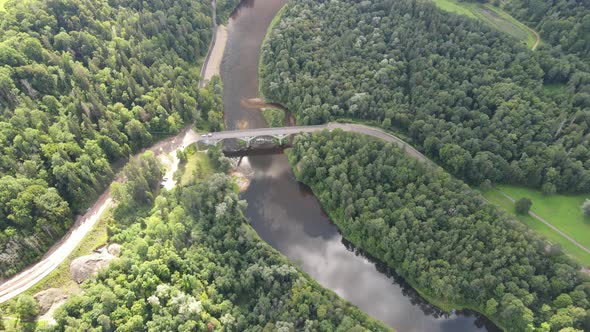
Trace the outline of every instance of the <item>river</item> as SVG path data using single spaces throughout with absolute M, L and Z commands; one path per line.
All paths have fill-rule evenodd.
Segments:
M 239 171 L 247 175 L 251 181 L 249 188 L 242 194 L 249 204 L 244 213 L 261 238 L 285 255 L 324 287 L 329 288 L 367 313 L 401 332 L 426 331 L 497 331 L 496 327 L 482 316 L 467 311 L 446 314 L 429 304 L 398 277 L 381 264 L 376 263 L 355 249 L 343 239 L 338 230 L 323 211 L 316 198 L 307 187 L 297 182 L 283 153 L 251 154 L 241 160 Z M 224 101 L 226 125 L 228 129 L 260 128 L 266 125 L 258 109 L 246 108 L 245 101 L 258 96 L 258 67 L 260 47 L 268 26 L 276 13 L 287 1 L 283 0 L 244 0 L 231 17 L 228 26 L 228 38 L 220 73 L 224 83 Z

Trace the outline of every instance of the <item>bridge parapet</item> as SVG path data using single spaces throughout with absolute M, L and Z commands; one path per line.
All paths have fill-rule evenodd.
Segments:
M 317 125 L 273 128 L 262 128 L 233 130 L 204 134 L 198 137 L 196 133 L 193 142 L 199 141 L 211 145 L 215 145 L 219 142 L 226 139 L 237 139 L 246 142 L 247 147 L 250 147 L 252 140 L 263 137 L 271 137 L 278 140 L 282 146 L 284 139 L 290 136 L 305 133 L 317 132 L 326 129 L 330 131 L 337 129 L 349 132 L 354 132 L 360 134 L 367 135 L 390 142 L 396 143 L 401 148 L 409 154 L 424 162 L 431 163 L 431 161 L 410 145 L 401 139 L 378 128 L 374 128 L 369 126 L 358 124 L 331 123 L 323 125 Z

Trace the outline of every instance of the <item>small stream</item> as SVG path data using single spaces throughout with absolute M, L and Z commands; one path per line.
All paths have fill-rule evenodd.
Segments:
M 468 311 L 462 311 L 446 314 L 429 304 L 401 279 L 386 267 L 357 250 L 341 236 L 337 228 L 330 220 L 309 188 L 296 181 L 285 155 L 278 150 L 267 153 L 255 153 L 242 158 L 238 170 L 249 177 L 251 181 L 249 188 L 242 196 L 249 202 L 245 214 L 261 238 L 285 255 L 324 287 L 329 288 L 364 311 L 401 332 L 410 331 L 497 331 L 496 327 L 482 316 Z M 258 109 L 244 107 L 245 101 L 257 97 L 258 87 L 258 65 L 260 47 L 268 26 L 276 13 L 287 1 L 283 0 L 244 0 L 234 12 L 228 25 L 228 40 L 221 68 L 221 75 L 224 82 L 224 103 L 227 129 L 239 129 L 265 127 L 265 123 Z

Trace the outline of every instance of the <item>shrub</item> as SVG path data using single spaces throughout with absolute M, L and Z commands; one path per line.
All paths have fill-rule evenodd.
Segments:
M 515 202 L 515 209 L 517 214 L 525 215 L 529 213 L 529 211 L 532 205 L 532 201 L 528 198 L 522 198 Z
M 582 205 L 582 211 L 585 217 L 590 217 L 590 199 L 586 199 L 584 203 Z

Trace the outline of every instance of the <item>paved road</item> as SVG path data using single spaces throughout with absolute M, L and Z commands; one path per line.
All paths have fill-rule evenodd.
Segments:
M 53 245 L 41 260 L 37 263 L 27 268 L 20 273 L 0 284 L 0 303 L 7 301 L 25 291 L 41 280 L 50 273 L 68 257 L 80 243 L 85 236 L 91 231 L 93 227 L 100 218 L 101 214 L 112 204 L 112 198 L 108 188 L 98 199 L 94 204 L 85 214 L 78 218 L 74 226 L 60 241 Z M 178 135 L 159 142 L 147 150 L 153 151 L 155 155 L 162 159 L 166 158 L 170 154 L 175 157 L 175 150 L 183 147 L 195 140 L 196 134 L 189 126 Z M 120 174 L 114 181 L 122 181 Z M 170 165 L 169 170 L 175 168 L 174 165 Z M 168 178 L 172 178 L 169 171 L 167 173 Z M 139 154 L 131 158 L 138 158 Z
M 344 131 L 362 134 L 378 138 L 386 141 L 395 143 L 407 152 L 407 153 L 421 161 L 433 164 L 429 159 L 417 150 L 407 143 L 399 138 L 374 127 L 358 124 L 329 123 L 324 125 L 288 127 L 268 128 L 262 128 L 239 130 L 227 131 L 211 133 L 210 136 L 204 135 L 195 137 L 195 142 L 200 141 L 206 142 L 227 139 L 233 139 L 251 137 L 270 136 L 289 135 L 293 135 L 301 133 L 308 133 L 326 130 L 340 129 Z
M 586 252 L 590 254 L 590 249 L 587 248 L 578 242 L 570 236 L 563 232 L 541 217 L 535 213 L 529 210 L 529 214 L 534 218 L 541 222 L 552 229 L 571 242 Z M 499 192 L 513 203 L 515 202 L 515 199 L 502 191 L 498 189 Z
M 39 262 L 27 268 L 15 276 L 0 283 L 0 303 L 5 302 L 27 290 L 45 277 L 61 264 L 75 249 L 86 235 L 90 232 L 102 214 L 113 202 L 108 188 L 87 212 L 78 218 L 70 231 L 58 242 L 52 246 Z M 175 151 L 195 141 L 198 136 L 192 129 L 190 125 L 175 136 L 162 141 L 147 149 L 151 151 L 167 166 L 164 187 L 170 190 L 174 185 L 172 175 L 178 166 L 178 160 Z M 205 77 L 203 72 L 207 66 L 208 59 L 215 44 L 217 25 L 215 21 L 215 0 L 212 2 L 213 28 L 213 39 L 211 43 L 208 56 L 201 69 L 201 77 Z M 120 174 L 114 181 L 122 181 Z M 200 80 L 199 86 L 203 86 L 203 80 Z M 139 154 L 130 158 L 138 158 Z
M 325 130 L 340 129 L 344 131 L 357 133 L 378 138 L 388 142 L 395 143 L 407 153 L 423 162 L 434 165 L 432 161 L 407 143 L 399 138 L 374 127 L 358 124 L 329 123 L 324 125 L 291 127 L 266 128 L 226 131 L 198 135 L 192 128 L 188 127 L 176 136 L 160 142 L 149 149 L 159 156 L 164 157 L 173 154 L 173 163 L 165 176 L 170 180 L 165 184 L 167 189 L 173 188 L 174 184 L 171 180 L 173 172 L 176 168 L 178 160 L 174 157 L 176 150 L 197 142 L 208 142 L 226 139 L 240 139 L 265 136 L 294 135 L 302 133 L 310 133 Z M 75 227 L 58 243 L 46 254 L 42 261 L 32 266 L 0 285 L 0 303 L 4 302 L 26 290 L 43 278 L 65 260 L 99 219 L 101 213 L 111 204 L 112 200 L 108 189 L 100 197 L 90 210 L 78 220 Z M 532 216 L 554 230 L 585 251 L 590 253 L 590 249 L 585 247 L 533 212 L 529 212 Z M 513 198 L 502 192 L 500 192 L 510 200 L 514 202 Z
M 177 166 L 178 161 L 175 157 L 175 151 L 198 141 L 217 140 L 248 137 L 287 135 L 293 135 L 301 133 L 309 133 L 324 130 L 340 129 L 344 131 L 354 132 L 379 138 L 389 142 L 393 142 L 397 144 L 409 154 L 424 162 L 431 163 L 431 161 L 418 151 L 399 138 L 372 127 L 356 124 L 331 123 L 326 125 L 310 126 L 253 129 L 218 132 L 203 136 L 196 133 L 192 128 L 188 127 L 178 135 L 160 142 L 148 149 L 165 161 L 168 160 L 169 166 L 166 175 L 165 187 L 170 190 L 174 185 L 172 175 Z M 0 285 L 0 303 L 4 302 L 27 290 L 46 276 L 68 257 L 99 219 L 101 214 L 113 203 L 109 190 L 106 190 L 86 213 L 78 219 L 75 226 L 57 243 L 49 250 L 40 262 L 26 269 Z M 172 154 L 172 164 L 168 157 Z M 120 177 L 115 181 L 121 181 Z M 133 157 L 137 158 L 139 154 Z
M 172 175 L 177 166 L 178 161 L 175 157 L 175 151 L 192 143 L 218 141 L 225 139 L 240 139 L 267 136 L 276 137 L 280 135 L 292 135 L 338 129 L 379 138 L 385 141 L 395 143 L 407 153 L 423 162 L 433 165 L 435 164 L 420 152 L 401 139 L 374 127 L 358 124 L 329 123 L 324 125 L 289 127 L 249 129 L 217 132 L 208 134 L 197 134 L 192 128 L 188 127 L 176 136 L 160 142 L 149 149 L 162 158 L 172 155 L 172 162 L 166 174 L 167 179 L 165 188 L 170 189 L 174 186 Z M 90 210 L 78 220 L 75 227 L 58 243 L 54 245 L 40 262 L 32 266 L 0 285 L 0 303 L 4 302 L 26 290 L 43 278 L 65 260 L 99 219 L 101 213 L 111 204 L 112 200 L 108 189 L 100 197 Z M 590 250 L 533 212 L 529 212 L 532 216 L 552 229 L 585 251 L 590 254 Z M 513 198 L 502 192 L 501 193 L 514 203 Z
M 166 189 L 170 189 L 175 185 L 172 176 L 178 165 L 178 160 L 175 155 L 175 151 L 192 143 L 200 141 L 239 138 L 247 136 L 263 136 L 292 135 L 300 133 L 320 131 L 326 129 L 330 130 L 337 129 L 373 136 L 397 144 L 409 154 L 424 162 L 431 163 L 431 161 L 415 149 L 399 138 L 372 127 L 356 124 L 349 124 L 331 123 L 326 125 L 312 126 L 250 129 L 246 130 L 217 132 L 205 137 L 199 135 L 189 126 L 176 136 L 159 142 L 149 149 L 167 165 L 166 179 L 164 185 Z M 101 214 L 112 204 L 112 199 L 108 188 L 87 212 L 78 218 L 74 226 L 60 241 L 53 245 L 40 261 L 0 284 L 0 303 L 7 301 L 25 291 L 47 276 L 71 254 L 100 218 Z M 213 32 L 214 36 L 209 49 L 209 53 L 201 70 L 202 78 L 215 44 L 217 28 L 214 17 Z M 215 18 L 215 0 L 212 0 L 212 13 Z M 122 181 L 120 174 L 114 181 Z M 198 84 L 202 87 L 204 79 Z M 139 154 L 132 157 L 137 159 Z
M 16 275 L 7 281 L 0 285 L 0 304 L 21 293 L 34 285 L 55 269 L 74 250 L 81 240 L 93 227 L 99 219 L 101 214 L 109 207 L 112 201 L 109 190 L 108 190 L 99 197 L 92 210 L 83 215 L 82 221 L 78 220 L 73 228 L 63 237 L 61 241 L 54 245 L 41 261 Z
M 212 133 L 210 137 L 197 136 L 197 141 L 201 141 L 209 139 L 219 140 L 224 139 L 263 136 L 293 135 L 300 133 L 309 133 L 329 129 L 327 130 L 340 129 L 346 131 L 372 136 L 386 141 L 395 143 L 402 148 L 405 152 L 421 161 L 434 165 L 434 163 L 420 152 L 399 138 L 376 128 L 364 125 L 354 124 L 331 123 L 324 125 L 295 127 L 265 128 L 229 131 Z M 530 215 L 555 231 L 586 252 L 590 254 L 590 250 L 562 231 L 535 213 L 530 211 Z M 513 202 L 516 200 L 500 190 L 500 193 Z

